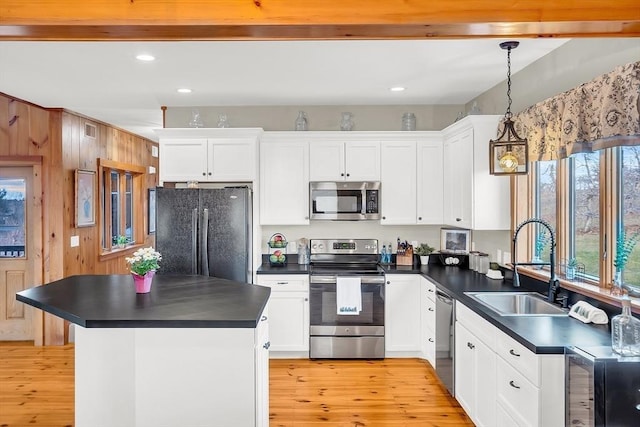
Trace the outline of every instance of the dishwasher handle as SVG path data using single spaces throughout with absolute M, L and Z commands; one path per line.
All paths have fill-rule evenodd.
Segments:
M 444 303 L 448 305 L 453 305 L 453 298 L 447 294 L 439 290 L 436 290 L 436 295 L 437 299 Z

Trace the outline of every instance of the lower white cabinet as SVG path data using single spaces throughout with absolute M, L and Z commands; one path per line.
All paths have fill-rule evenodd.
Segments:
M 270 313 L 269 320 L 270 354 L 272 358 L 283 357 L 308 357 L 309 345 L 309 280 L 308 275 L 258 275 L 257 284 L 270 287 L 272 291 L 269 302 Z
M 455 390 L 456 398 L 476 426 L 559 427 L 564 426 L 564 355 L 553 355 L 535 354 L 459 302 L 456 302 L 455 354 Z
M 255 364 L 255 382 L 256 406 L 255 410 L 256 416 L 256 421 L 255 425 L 258 427 L 269 427 L 269 352 L 270 346 L 269 335 L 268 306 L 263 312 L 261 320 L 256 329 Z
M 422 357 L 426 359 L 435 369 L 436 343 L 435 325 L 436 321 L 435 284 L 420 276 L 421 300 L 421 308 L 420 313 L 422 321 L 421 325 L 422 329 L 421 344 L 422 342 Z
M 495 387 L 496 357 L 494 352 L 483 342 L 474 335 L 458 321 L 455 328 L 455 353 L 456 357 L 455 390 L 456 398 L 476 425 L 490 427 L 495 425 Z
M 421 297 L 420 276 L 413 274 L 388 274 L 385 289 L 385 351 L 386 357 L 420 357 L 421 351 Z

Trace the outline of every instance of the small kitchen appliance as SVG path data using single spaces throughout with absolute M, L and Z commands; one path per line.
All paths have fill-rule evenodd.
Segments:
M 384 271 L 378 264 L 378 242 L 374 239 L 310 239 L 310 359 L 384 359 L 385 347 L 384 343 L 385 275 Z M 353 304 L 343 303 L 345 294 L 354 299 Z

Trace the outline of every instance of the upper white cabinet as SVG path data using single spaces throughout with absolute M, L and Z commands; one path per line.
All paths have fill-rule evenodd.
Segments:
M 384 141 L 381 148 L 382 161 L 381 216 L 380 224 L 416 224 L 416 140 L 408 141 Z
M 421 136 L 417 143 L 417 186 L 416 209 L 416 220 L 417 224 L 443 224 L 443 145 L 441 133 L 434 132 L 430 135 Z
M 268 132 L 262 137 L 260 151 L 260 223 L 264 225 L 304 225 L 309 224 L 309 143 L 302 136 L 300 132 L 294 134 L 290 132 Z
M 471 115 L 462 119 L 444 130 L 444 196 L 444 224 L 459 227 L 480 230 L 510 230 L 510 177 L 489 175 L 489 140 L 497 138 L 497 127 L 502 116 L 475 116 Z
M 159 137 L 159 174 L 161 182 L 183 182 L 188 181 L 211 182 L 238 182 L 255 180 L 257 175 L 257 141 L 262 131 L 261 129 L 233 129 L 199 128 L 193 129 L 168 128 L 155 130 Z
M 310 144 L 310 181 L 380 181 L 380 143 L 376 141 L 360 141 L 350 140 L 346 142 L 344 134 L 339 138 L 328 135 L 322 138 L 315 138 Z

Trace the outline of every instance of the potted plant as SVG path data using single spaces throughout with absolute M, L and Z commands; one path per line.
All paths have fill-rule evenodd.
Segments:
M 566 267 L 566 279 L 569 280 L 574 280 L 576 275 L 577 264 L 578 264 L 576 259 L 577 258 L 573 257 L 568 260 Z
M 415 249 L 414 247 L 415 254 L 419 256 L 421 265 L 427 265 L 429 261 L 429 256 L 435 249 L 428 244 L 426 243 L 420 243 Z
M 114 242 L 118 248 L 124 248 L 126 245 L 128 241 L 127 237 L 123 235 L 120 235 L 114 238 L 115 242 Z
M 129 265 L 131 273 L 133 277 L 136 288 L 136 293 L 147 293 L 150 291 L 152 279 L 156 271 L 159 267 L 159 262 L 162 258 L 161 254 L 151 247 L 139 249 L 133 253 L 132 257 L 126 257 L 125 259 Z

